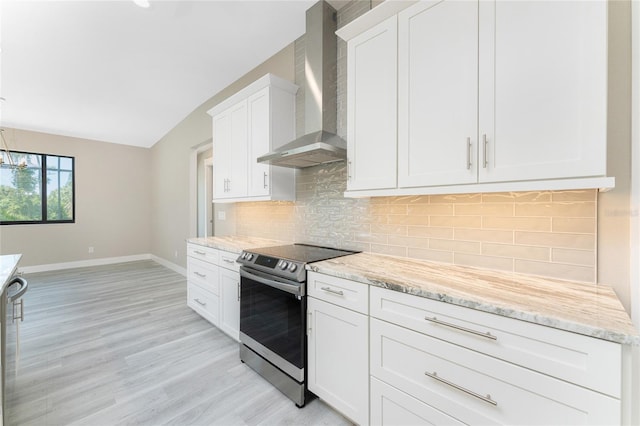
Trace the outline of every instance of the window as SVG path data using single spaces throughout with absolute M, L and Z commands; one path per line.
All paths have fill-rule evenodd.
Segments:
M 70 157 L 11 151 L 11 158 L 15 164 L 22 164 L 26 167 L 13 167 L 9 165 L 9 159 L 6 152 L 0 152 L 3 161 L 0 166 L 0 224 L 71 223 L 75 221 L 74 168 L 74 158 Z

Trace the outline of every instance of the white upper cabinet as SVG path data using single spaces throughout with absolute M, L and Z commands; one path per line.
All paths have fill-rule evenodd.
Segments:
M 249 97 L 248 101 L 249 115 L 249 158 L 256 158 L 270 151 L 270 133 L 269 112 L 270 108 L 269 101 L 269 86 Z M 249 195 L 254 196 L 265 196 L 269 195 L 269 184 L 268 180 L 270 173 L 270 166 L 267 164 L 261 164 L 253 161 L 249 168 Z
M 214 202 L 258 201 L 273 200 L 295 200 L 295 170 L 257 163 L 257 158 L 294 139 L 295 135 L 295 96 L 297 86 L 274 75 L 268 74 L 238 92 L 209 111 L 213 118 Z
M 606 174 L 607 82 L 607 1 L 506 1 L 488 2 L 480 1 L 480 93 L 479 138 L 481 145 L 486 134 L 486 164 L 483 146 L 479 179 L 483 182 L 598 176 Z
M 414 2 L 385 2 L 341 29 L 337 34 L 348 42 L 348 153 L 350 164 L 347 196 L 402 195 L 414 194 L 603 188 L 613 187 L 614 179 L 606 177 L 607 123 L 607 1 L 485 1 L 425 0 Z M 393 25 L 397 21 L 397 61 L 392 60 Z M 386 87 L 393 87 L 393 65 L 396 69 L 397 99 Z M 397 180 L 394 187 L 392 176 L 395 168 Z M 396 104 L 395 114 L 388 107 Z M 387 46 L 376 35 L 388 41 Z M 397 127 L 396 138 L 391 134 Z
M 405 187 L 476 183 L 475 156 L 471 149 L 476 146 L 478 95 L 478 3 L 470 1 L 426 1 L 421 2 L 399 14 L 399 48 L 398 75 L 399 97 L 398 114 L 399 118 L 398 145 L 399 164 L 398 187 Z
M 244 195 L 247 191 L 247 102 L 244 100 L 213 117 L 214 129 L 214 163 L 214 198 L 232 198 Z
M 348 82 L 347 105 L 348 122 L 347 133 L 348 157 L 348 190 L 352 190 L 396 187 L 396 150 L 397 128 L 396 124 L 397 90 L 396 76 L 397 68 L 397 18 L 393 16 L 350 41 L 348 45 L 348 65 L 347 76 Z

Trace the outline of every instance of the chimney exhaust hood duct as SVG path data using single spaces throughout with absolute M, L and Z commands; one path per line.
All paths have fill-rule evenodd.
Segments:
M 337 63 L 336 10 L 325 1 L 321 0 L 306 11 L 305 58 L 305 135 L 296 139 L 257 159 L 258 163 L 266 163 L 277 166 L 296 168 L 302 168 L 345 160 L 347 153 L 345 140 L 336 135 L 337 111 Z

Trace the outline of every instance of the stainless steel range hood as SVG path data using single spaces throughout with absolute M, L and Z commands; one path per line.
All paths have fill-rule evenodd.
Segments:
M 305 135 L 296 139 L 257 159 L 258 162 L 285 167 L 302 168 L 339 161 L 346 160 L 346 142 L 336 134 L 337 112 L 337 63 L 336 10 L 323 0 L 306 10 L 305 56 Z

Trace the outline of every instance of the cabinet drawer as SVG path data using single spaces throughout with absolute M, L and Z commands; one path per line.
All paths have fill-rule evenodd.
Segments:
M 611 342 L 479 311 L 376 287 L 371 287 L 371 316 L 483 353 L 619 398 L 621 393 L 621 345 Z
M 201 246 L 196 244 L 188 243 L 187 246 L 187 256 L 205 261 L 214 264 L 218 264 L 218 250 L 212 248 Z
M 375 319 L 371 319 L 371 375 L 446 413 L 454 413 L 458 420 L 468 424 L 556 424 L 571 425 L 620 424 L 620 400 L 496 359 L 447 342 Z
M 187 287 L 187 305 L 214 325 L 218 327 L 219 321 L 219 298 L 215 295 L 197 285 L 190 282 Z
M 190 282 L 194 282 L 212 293 L 218 295 L 219 293 L 219 289 L 218 266 L 206 262 L 195 258 L 188 258 L 187 266 L 188 280 Z
M 371 377 L 371 425 L 387 425 L 391 426 L 402 425 L 462 425 L 465 424 L 409 395 L 373 377 Z
M 218 256 L 218 265 L 221 267 L 237 272 L 239 272 L 239 263 L 235 262 L 238 257 L 238 254 L 225 251 L 219 251 Z
M 307 275 L 307 294 L 318 299 L 326 301 L 364 314 L 368 314 L 369 286 L 361 283 L 317 273 L 310 270 Z

